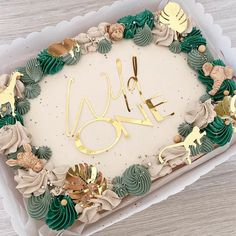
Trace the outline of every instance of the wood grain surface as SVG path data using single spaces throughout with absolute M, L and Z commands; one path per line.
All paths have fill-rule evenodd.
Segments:
M 221 165 L 181 192 L 158 204 L 109 227 L 94 235 L 99 236 L 157 236 L 236 236 L 236 157 Z M 113 0 L 81 0 L 77 1 L 73 0 L 43 0 L 39 1 L 29 0 L 0 0 L 0 44 L 9 43 L 14 39 L 18 37 L 25 37 L 28 33 L 41 30 L 44 26 L 54 25 L 63 20 L 68 20 L 75 16 L 84 14 L 92 10 L 96 10 L 104 5 L 111 4 Z M 223 29 L 224 33 L 232 39 L 233 46 L 236 47 L 236 0 L 199 0 L 204 6 L 207 12 L 211 13 L 216 21 Z M 4 210 L 0 199 L 0 236 L 15 236 L 16 234 L 11 225 L 9 217 Z

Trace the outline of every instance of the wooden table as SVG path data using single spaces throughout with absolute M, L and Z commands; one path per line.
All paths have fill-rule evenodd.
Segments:
M 96 236 L 145 236 L 203 236 L 236 236 L 236 157 L 221 165 L 181 192 L 158 204 L 112 226 L 96 234 Z M 89 11 L 98 9 L 102 6 L 113 3 L 113 0 L 81 0 L 77 1 L 69 0 L 43 0 L 39 1 L 27 0 L 0 0 L 0 44 L 5 43 L 9 43 L 14 39 L 18 37 L 24 37 L 29 33 L 33 31 L 37 31 L 48 25 L 53 25 L 63 20 L 68 20 L 77 15 L 82 15 Z M 216 22 L 224 29 L 224 33 L 232 39 L 233 46 L 236 47 L 236 0 L 199 0 L 205 7 L 206 11 L 212 14 Z M 12 228 L 9 217 L 4 210 L 0 201 L 0 236 L 12 236 L 16 234 Z

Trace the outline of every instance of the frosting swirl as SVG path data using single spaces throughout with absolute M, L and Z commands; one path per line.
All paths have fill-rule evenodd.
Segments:
M 233 134 L 233 129 L 232 124 L 226 125 L 224 122 L 224 120 L 217 116 L 216 116 L 213 122 L 208 125 L 205 129 L 208 138 L 213 142 L 221 146 L 223 146 L 229 142 L 230 142 L 231 139 Z
M 181 53 L 181 49 L 180 42 L 176 40 L 174 41 L 170 44 L 169 49 L 172 53 L 177 54 Z
M 50 228 L 54 230 L 59 230 L 66 229 L 72 225 L 78 217 L 78 216 L 75 209 L 75 205 L 70 197 L 68 196 L 59 195 L 53 199 L 50 205 L 49 210 L 46 217 L 46 223 L 49 227 Z
M 154 17 L 153 13 L 147 10 L 145 10 L 134 16 L 129 15 L 129 16 L 122 17 L 122 18 L 118 20 L 118 23 L 122 24 L 125 26 L 124 33 L 124 38 L 129 39 L 133 38 L 136 33 L 138 28 L 143 28 L 146 23 L 152 31 L 153 27 L 154 27 Z
M 103 195 L 96 195 L 96 198 L 92 199 L 90 199 L 90 201 L 92 204 L 92 205 L 83 209 L 78 203 L 76 206 L 77 213 L 82 213 L 79 218 L 80 221 L 86 223 L 92 223 L 97 221 L 101 217 L 100 212 L 104 210 L 108 211 L 113 209 L 119 205 L 121 201 L 121 200 L 118 195 L 114 192 L 108 189 L 101 194 Z
M 46 165 L 42 171 L 38 172 L 34 172 L 34 171 L 30 169 L 27 171 L 20 169 L 18 169 L 18 173 L 17 173 L 14 178 L 15 180 L 18 184 L 16 187 L 23 195 L 26 199 L 32 196 L 32 193 L 34 196 L 38 196 L 42 194 L 46 191 L 48 184 L 51 188 L 51 186 L 56 186 L 60 187 L 63 186 L 68 167 L 62 166 L 54 169 L 48 165 Z
M 90 52 L 95 52 L 97 51 L 99 42 L 104 39 L 110 41 L 108 32 L 107 31 L 107 30 L 110 25 L 109 23 L 103 22 L 96 27 L 92 27 L 86 32 L 88 33 L 81 33 L 77 36 L 75 38 L 79 44 L 81 48 L 81 52 L 82 54 L 86 54 Z
M 56 73 L 63 69 L 63 65 L 64 67 L 64 62 L 61 57 L 55 57 L 50 54 L 49 54 L 47 49 L 43 49 L 38 55 L 38 61 L 39 61 L 44 74 L 51 74 L 51 75 Z
M 202 37 L 201 31 L 195 27 L 194 27 L 192 31 L 185 37 L 181 43 L 181 51 L 187 53 L 189 53 L 192 49 L 196 49 L 201 45 L 206 45 L 206 39 Z
M 175 34 L 174 30 L 170 29 L 167 25 L 164 25 L 156 23 L 155 25 L 155 29 L 152 31 L 154 35 L 155 43 L 162 46 L 170 46 L 174 40 Z
M 112 181 L 113 186 L 112 190 L 120 197 L 122 198 L 128 195 L 128 190 L 127 190 L 122 177 L 119 176 L 115 177 Z
M 17 121 L 16 124 L 12 125 L 7 125 L 0 129 L 0 154 L 6 155 L 12 153 L 16 152 L 18 147 L 19 147 L 26 143 L 30 143 L 30 137 L 31 137 L 29 133 L 25 127 L 21 125 L 21 123 Z
M 16 111 L 19 112 L 20 115 L 25 115 L 30 109 L 30 102 L 25 98 L 17 98 L 15 101 Z
M 52 197 L 47 190 L 44 194 L 38 196 L 34 196 L 32 195 L 28 200 L 27 206 L 27 210 L 29 214 L 32 218 L 39 219 L 37 220 L 45 218 L 48 212 L 50 203 L 51 203 Z
M 184 122 L 180 124 L 178 128 L 178 132 L 182 137 L 186 137 L 191 133 L 193 129 L 193 125 L 186 122 Z
M 142 195 L 146 193 L 150 190 L 151 184 L 151 178 L 149 173 L 146 167 L 142 166 L 143 165 L 134 164 L 127 168 L 123 174 L 123 178 L 124 184 L 125 184 L 129 194 L 136 196 L 138 196 Z
M 199 71 L 197 70 L 201 70 L 202 66 L 207 62 L 212 62 L 213 60 L 213 58 L 211 54 L 208 49 L 203 53 L 199 52 L 197 49 L 193 49 L 188 53 L 187 62 L 190 67 L 194 70 Z
M 24 93 L 25 97 L 29 99 L 33 99 L 39 96 L 41 92 L 41 88 L 40 88 L 39 84 L 29 84 L 27 85 L 26 85 Z
M 139 28 L 136 33 L 134 37 L 134 43 L 139 46 L 146 46 L 150 44 L 152 42 L 153 38 L 152 32 L 148 25 L 146 23 L 143 28 Z
M 203 103 L 199 102 L 196 103 L 192 106 L 188 110 L 185 115 L 185 121 L 190 124 L 194 124 L 192 125 L 197 126 L 201 129 L 205 128 L 208 124 L 214 121 L 214 117 L 216 116 L 216 112 L 214 111 L 214 107 L 211 102 L 211 99 L 209 99 Z

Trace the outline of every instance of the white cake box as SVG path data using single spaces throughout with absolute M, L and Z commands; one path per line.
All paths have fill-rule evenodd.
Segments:
M 15 40 L 9 45 L 0 45 L 0 61 L 5 63 L 0 64 L 0 74 L 11 72 L 14 68 L 23 64 L 30 58 L 36 56 L 41 49 L 46 48 L 51 42 L 60 41 L 67 37 L 72 37 L 76 35 L 80 32 L 85 32 L 89 27 L 98 25 L 101 21 L 114 22 L 122 16 L 136 13 L 146 9 L 154 11 L 163 7 L 169 1 L 153 0 L 123 0 L 102 8 L 96 12 L 89 13 L 84 16 L 79 16 L 74 18 L 68 22 L 64 21 L 53 27 L 47 27 L 40 32 L 33 32 L 24 39 L 20 38 Z M 131 198 L 127 198 L 115 211 L 105 213 L 103 218 L 97 222 L 83 227 L 82 235 L 89 235 L 148 207 L 163 200 L 176 193 L 182 190 L 218 165 L 222 163 L 231 157 L 236 153 L 236 144 L 232 143 L 217 149 L 192 163 L 191 165 L 186 166 L 155 182 L 152 185 L 151 191 L 143 197 Z M 5 208 L 11 217 L 13 227 L 19 235 L 39 235 L 44 236 L 57 235 L 57 233 L 48 230 L 47 226 L 38 221 L 36 221 L 29 217 L 26 211 L 22 196 L 15 188 L 16 184 L 13 179 L 13 174 L 10 168 L 6 168 L 3 157 L 0 160 L 0 185 L 1 193 L 4 198 L 4 204 Z M 214 55 L 222 59 L 236 71 L 236 49 L 231 47 L 230 39 L 222 35 L 222 29 L 217 25 L 213 23 L 213 19 L 209 14 L 205 14 L 203 6 L 193 0 L 183 1 L 185 0 L 176 0 L 184 9 L 202 31 L 208 42 L 210 48 Z M 82 228 L 71 227 L 72 228 L 59 235 L 78 235 Z

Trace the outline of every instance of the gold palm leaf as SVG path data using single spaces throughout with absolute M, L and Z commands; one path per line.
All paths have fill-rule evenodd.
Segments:
M 173 30 L 181 34 L 182 33 L 187 29 L 188 25 L 188 21 L 187 16 L 183 10 L 180 6 L 180 5 L 174 2 L 169 2 L 161 12 L 160 17 L 159 19 L 162 24 L 166 25 Z
M 69 196 L 72 198 L 75 203 L 79 203 L 84 207 L 88 205 L 88 201 L 92 198 L 97 198 L 94 196 L 98 195 L 101 195 L 107 188 L 107 181 L 103 176 L 101 172 L 98 172 L 97 168 L 91 165 L 85 163 L 83 164 L 75 165 L 74 168 L 70 168 L 67 173 L 65 181 L 64 188 Z
M 232 98 L 229 96 L 225 96 L 223 100 L 218 103 L 215 108 L 215 112 L 216 112 L 218 116 L 223 117 L 230 116 L 231 114 L 231 108 L 230 110 L 231 100 Z

